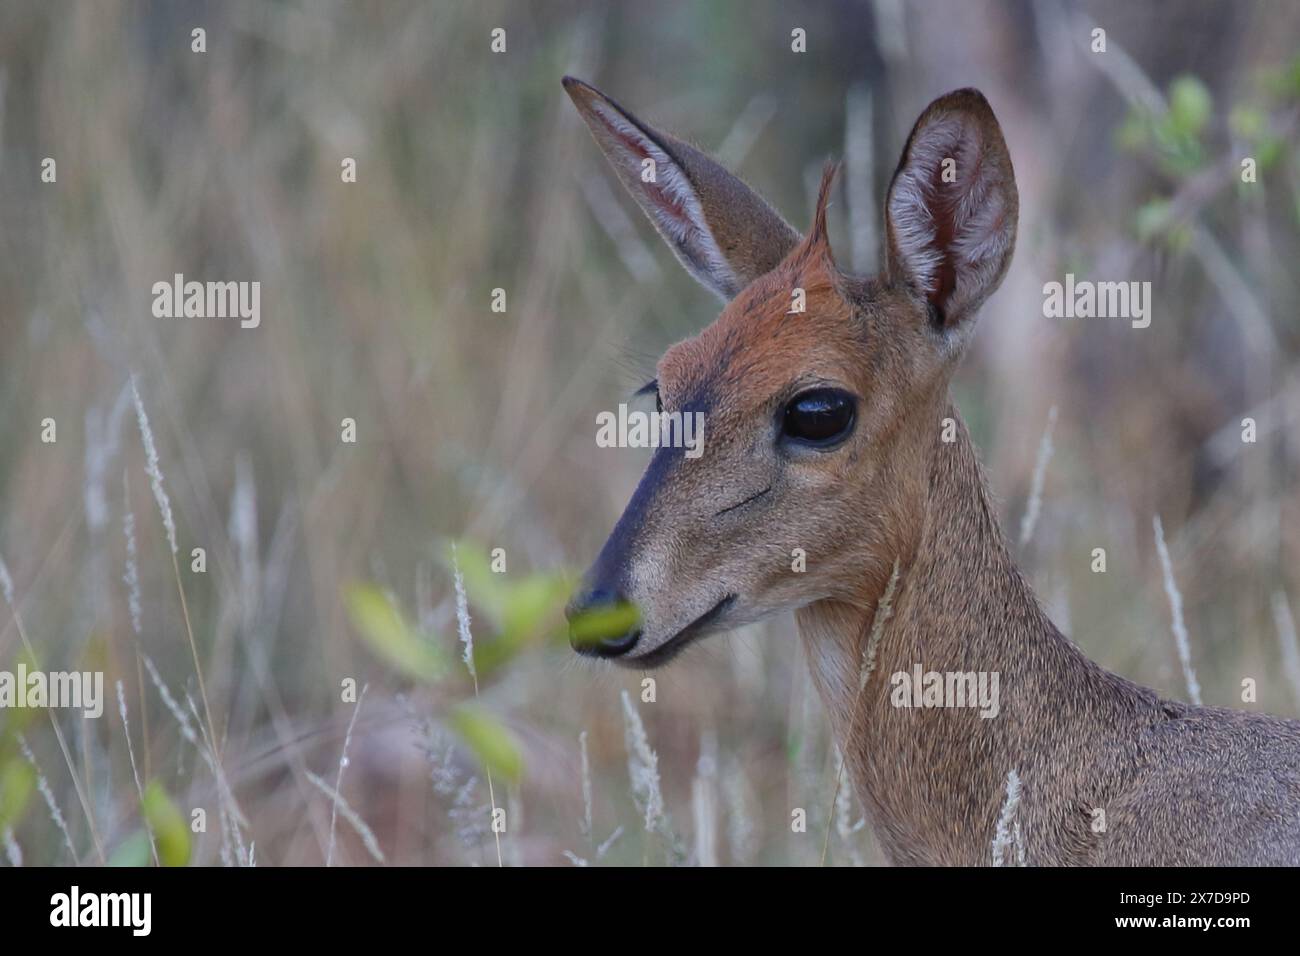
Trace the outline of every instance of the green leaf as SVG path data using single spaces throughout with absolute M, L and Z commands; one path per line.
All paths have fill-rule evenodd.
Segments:
M 1170 88 L 1169 117 L 1175 131 L 1188 136 L 1194 137 L 1200 134 L 1211 119 L 1213 111 L 1212 97 L 1208 89 L 1201 80 L 1191 75 L 1182 75 L 1173 81 Z
M 1151 140 L 1152 121 L 1150 115 L 1145 111 L 1131 111 L 1120 126 L 1117 132 L 1117 141 L 1119 146 L 1125 150 L 1135 152 L 1148 146 Z
M 1255 157 L 1258 170 L 1262 172 L 1275 166 L 1285 156 L 1285 144 L 1281 138 L 1273 135 L 1266 135 L 1260 137 L 1255 146 Z
M 485 647 L 495 657 L 499 646 L 500 663 L 504 662 L 531 644 L 542 641 L 555 632 L 555 625 L 563 623 L 563 608 L 573 587 L 567 577 L 553 574 L 535 574 L 524 578 L 510 586 L 498 639 Z M 493 658 L 488 663 L 497 663 Z
M 152 857 L 149 836 L 145 830 L 137 830 L 132 833 L 119 844 L 110 855 L 107 864 L 111 867 L 141 867 L 149 865 Z
M 1262 110 L 1253 106 L 1242 104 L 1233 108 L 1229 115 L 1229 126 L 1234 135 L 1244 140 L 1254 140 L 1265 132 L 1267 125 L 1266 116 Z
M 355 584 L 346 589 L 346 603 L 353 626 L 373 651 L 387 663 L 411 677 L 425 681 L 433 681 L 445 676 L 448 666 L 447 655 L 439 647 L 409 626 L 395 603 L 385 591 L 375 585 Z
M 1152 240 L 1167 229 L 1170 223 L 1171 205 L 1170 201 L 1164 198 L 1154 198 L 1142 205 L 1137 212 L 1135 220 L 1135 226 L 1138 237 L 1144 242 Z
M 607 638 L 619 637 L 636 627 L 640 620 L 639 612 L 636 606 L 628 602 L 622 602 L 586 611 L 572 619 L 570 623 L 570 637 L 575 646 L 598 643 Z
M 165 866 L 179 867 L 184 866 L 189 862 L 191 850 L 190 833 L 184 817 L 159 782 L 153 781 L 145 789 L 142 804 L 143 815 L 153 835 L 160 862 Z
M 453 542 L 449 540 L 445 542 L 443 559 L 446 572 L 451 576 L 454 572 L 454 565 L 459 567 L 468 595 L 476 610 L 485 615 L 495 631 L 501 627 L 509 599 L 510 584 L 507 574 L 493 573 L 488 553 L 473 542 L 455 541 L 456 561 L 452 560 Z
M 1155 127 L 1155 145 L 1158 158 L 1165 171 L 1173 176 L 1180 176 L 1192 173 L 1203 167 L 1205 160 L 1204 149 L 1196 137 L 1180 129 L 1167 119 Z
M 14 755 L 0 770 L 0 827 L 10 827 L 17 823 L 24 811 L 36 784 L 36 773 L 29 763 L 20 757 Z
M 41 716 L 41 707 L 25 705 L 6 708 L 0 711 L 4 718 L 5 738 L 6 742 L 15 741 L 17 736 L 27 730 L 34 720 Z M 35 655 L 24 647 L 19 647 L 15 653 L 13 662 L 8 669 L 16 676 L 20 669 L 25 669 L 28 675 L 43 669 Z
M 522 575 L 493 572 L 489 554 L 473 542 L 458 541 L 456 545 L 457 559 L 473 614 L 481 614 L 489 626 L 486 633 L 482 627 L 475 628 L 475 659 L 481 676 L 506 663 L 530 645 L 543 640 L 555 631 L 554 625 L 562 621 L 562 609 L 572 589 L 571 575 L 564 572 L 545 572 Z M 453 574 L 452 545 L 450 541 L 446 545 L 444 558 L 447 574 Z
M 1265 89 L 1274 96 L 1285 99 L 1300 97 L 1300 55 L 1297 55 L 1290 63 L 1279 69 L 1269 70 L 1265 72 L 1262 78 Z
M 512 734 L 499 719 L 475 705 L 460 705 L 451 712 L 448 723 L 489 772 L 512 783 L 518 783 L 522 776 L 523 768 L 522 755 Z

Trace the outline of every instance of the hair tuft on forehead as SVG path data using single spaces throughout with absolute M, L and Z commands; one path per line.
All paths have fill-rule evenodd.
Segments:
M 812 226 L 800 245 L 792 254 L 792 260 L 801 264 L 824 256 L 833 263 L 834 259 L 828 236 L 827 211 L 834 183 L 840 164 L 832 160 L 828 160 L 824 167 L 818 193 Z

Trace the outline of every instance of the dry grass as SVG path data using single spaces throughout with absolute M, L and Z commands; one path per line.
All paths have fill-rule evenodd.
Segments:
M 800 9 L 811 52 L 790 55 L 785 4 L 419 3 L 48 4 L 25 0 L 0 6 L 0 399 L 0 545 L 33 652 L 49 667 L 103 669 L 106 687 L 122 682 L 131 724 L 57 716 L 68 759 L 44 717 L 0 712 L 0 774 L 27 798 L 0 826 L 8 859 L 30 864 L 97 860 L 95 827 L 106 858 L 140 848 L 142 789 L 159 782 L 183 814 L 204 806 L 212 822 L 188 853 L 198 863 L 321 864 L 338 863 L 496 864 L 490 808 L 508 809 L 503 860 L 639 864 L 702 856 L 722 862 L 816 864 L 834 827 L 833 863 L 881 859 L 835 791 L 838 766 L 788 618 L 707 643 L 657 677 L 657 702 L 634 705 L 654 755 L 664 814 L 709 833 L 649 834 L 629 786 L 620 691 L 640 701 L 639 677 L 577 664 L 565 646 L 557 601 L 539 598 L 524 625 L 502 612 L 592 559 L 634 485 L 644 459 L 595 447 L 593 418 L 650 376 L 656 355 L 713 317 L 718 306 L 678 268 L 613 182 L 558 84 L 564 72 L 588 77 L 642 115 L 718 148 L 797 225 L 809 216 L 805 181 L 829 154 L 844 155 L 850 183 L 830 225 L 843 261 L 870 268 L 880 199 L 911 120 L 932 96 L 959 85 L 980 85 L 1006 128 L 1021 192 L 1020 249 L 954 388 L 1001 497 L 1004 527 L 1033 510 L 1021 563 L 1075 641 L 1100 663 L 1176 697 L 1186 693 L 1150 521 L 1159 513 L 1176 566 L 1185 627 L 1206 703 L 1238 706 L 1241 677 L 1257 678 L 1259 710 L 1297 714 L 1279 608 L 1300 594 L 1296 427 L 1300 301 L 1295 94 L 1270 93 L 1261 73 L 1292 61 L 1300 14 L 1279 4 L 1034 4 L 966 3 L 907 5 L 901 20 L 848 1 Z M 357 581 L 390 593 L 417 654 L 457 660 L 457 602 L 445 541 L 459 540 L 482 712 L 493 719 L 475 748 L 456 735 L 452 709 L 476 695 L 464 668 L 416 681 L 361 639 L 346 596 Z M 1167 106 L 1176 76 L 1197 76 L 1213 98 L 1197 168 L 1177 171 L 1151 146 L 1118 144 L 1132 102 Z M 1153 326 L 1042 319 L 1042 285 L 1066 273 L 1154 281 Z M 153 317 L 151 286 L 180 272 L 189 278 L 262 282 L 262 324 Z M 1281 156 L 1252 189 L 1232 175 L 1243 152 L 1265 150 L 1243 106 L 1279 135 Z M 1079 40 L 1080 20 L 1105 24 L 1114 56 L 1096 58 Z M 133 380 L 152 425 L 149 453 L 124 412 Z M 0 669 L 24 653 L 13 614 L 0 621 Z M 1035 469 L 1044 411 L 1056 406 L 1050 467 Z M 705 730 L 725 757 L 711 778 L 699 769 Z M 345 679 L 369 687 L 363 714 L 339 697 Z M 508 28 L 508 54 L 487 52 L 493 26 Z M 193 26 L 208 29 L 208 53 L 189 52 Z M 807 833 L 791 833 L 791 808 L 809 809 Z M 57 158 L 58 183 L 39 182 L 45 156 Z M 489 548 L 507 557 L 504 577 L 487 570 Z M 57 443 L 39 441 L 42 419 L 57 420 Z M 357 159 L 357 183 L 341 182 L 342 158 Z M 1258 442 L 1240 442 L 1245 416 L 1257 419 Z M 1107 549 L 1107 574 L 1089 570 L 1095 547 Z M 492 289 L 507 290 L 508 312 L 489 310 Z M 342 419 L 356 419 L 357 443 L 340 442 Z M 206 550 L 206 572 L 191 571 L 192 548 Z M 44 791 L 17 742 L 28 740 Z M 167 510 L 151 498 L 166 474 Z

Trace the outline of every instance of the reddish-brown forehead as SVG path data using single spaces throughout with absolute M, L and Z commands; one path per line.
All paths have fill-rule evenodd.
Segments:
M 785 264 L 755 282 L 733 300 L 713 323 L 696 336 L 672 346 L 659 361 L 658 374 L 659 390 L 672 405 L 691 403 L 742 405 L 764 402 L 799 377 L 810 375 L 844 379 L 852 374 L 860 342 L 852 327 L 850 306 L 838 294 L 825 268 L 794 270 Z M 796 287 L 805 289 L 806 312 L 791 314 L 792 294 Z

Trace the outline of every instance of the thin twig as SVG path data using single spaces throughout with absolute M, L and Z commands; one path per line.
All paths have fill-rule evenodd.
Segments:
M 381 864 L 386 862 L 385 857 L 372 830 L 350 806 L 342 796 L 324 780 L 310 771 L 304 771 L 308 780 L 329 797 L 338 811 L 360 836 L 364 845 L 373 858 Z
M 877 649 L 884 632 L 885 625 L 892 615 L 894 598 L 899 580 L 900 562 L 896 559 L 886 588 L 876 607 L 869 636 L 863 651 L 859 675 L 859 684 L 846 735 L 845 749 L 853 748 L 863 692 L 875 668 Z M 834 811 L 842 783 L 845 760 L 843 750 L 837 767 L 836 782 L 828 815 L 826 831 L 821 859 L 822 867 L 826 864 L 831 830 L 834 822 Z
M 334 790 L 341 794 L 343 773 L 348 763 L 348 751 L 354 728 L 369 684 L 363 686 L 348 724 L 338 765 Z M 332 809 L 326 863 L 327 868 L 332 866 L 332 862 L 335 845 L 336 826 L 338 806 L 336 802 Z
M 462 575 L 460 571 L 455 543 L 451 546 L 456 597 L 458 628 L 460 639 L 463 645 L 463 659 L 472 678 L 475 698 L 477 702 L 480 698 L 479 684 L 474 659 L 473 643 L 468 610 L 468 603 Z M 496 805 L 493 780 L 490 766 L 484 761 L 484 767 L 489 789 L 489 797 L 491 806 L 492 830 L 495 842 L 498 866 L 504 866 L 499 833 L 495 824 Z
M 1176 642 L 1178 655 L 1184 674 L 1191 702 L 1197 705 L 1202 703 L 1200 688 L 1190 657 L 1190 643 L 1183 616 L 1183 606 L 1182 597 L 1174 578 L 1172 564 L 1165 540 L 1160 516 L 1156 514 L 1153 518 L 1153 525 L 1158 554 L 1162 569 L 1164 585 L 1171 609 L 1172 630 Z
M 131 739 L 123 681 L 117 680 L 116 687 L 120 717 L 122 721 L 132 775 L 142 809 L 144 802 L 144 793 L 141 778 L 138 771 L 133 746 Z M 149 838 L 151 852 L 156 866 L 161 866 L 157 850 L 153 829 L 146 816 L 143 821 Z
M 1007 849 L 1015 849 L 1017 865 L 1025 866 L 1025 857 L 1022 836 L 1019 825 L 1018 810 L 1021 797 L 1021 783 L 1017 771 L 1013 769 L 1008 772 L 1006 783 L 1006 796 L 997 822 L 995 834 L 991 849 L 993 867 L 1004 866 Z
M 1031 489 L 1025 512 L 1023 516 L 1020 529 L 1019 544 L 1022 549 L 1031 540 L 1041 507 L 1041 502 L 1047 467 L 1053 452 L 1053 434 L 1058 414 L 1058 408 L 1054 403 L 1049 411 L 1047 424 L 1041 439 L 1031 483 Z

